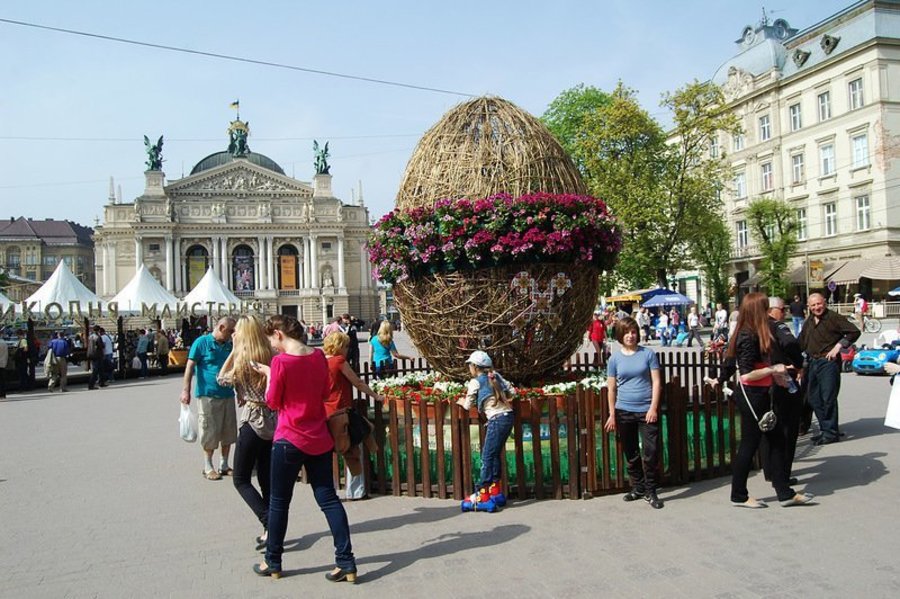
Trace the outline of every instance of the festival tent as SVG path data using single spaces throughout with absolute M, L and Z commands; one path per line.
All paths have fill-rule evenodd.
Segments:
M 9 304 L 15 303 L 10 299 L 10 298 L 1 292 L 0 293 L 0 308 L 2 308 L 4 312 L 6 308 Z
M 642 307 L 652 308 L 652 307 L 689 305 L 695 303 L 693 300 L 681 294 L 671 291 L 660 294 L 654 296 L 642 304 Z
M 211 267 L 210 267 L 202 278 L 194 288 L 182 301 L 189 306 L 193 306 L 196 303 L 202 304 L 197 307 L 197 312 L 203 312 L 207 311 L 209 301 L 215 304 L 223 304 L 227 307 L 230 304 L 240 305 L 241 300 L 223 285 Z
M 64 312 L 69 313 L 69 302 L 80 302 L 81 310 L 87 314 L 89 302 L 96 306 L 100 305 L 101 299 L 76 278 L 69 269 L 65 261 L 61 260 L 53 274 L 37 291 L 25 300 L 26 305 L 36 302 L 33 312 L 43 312 L 47 306 L 53 303 L 59 304 Z
M 143 305 L 151 306 L 155 304 L 157 313 L 161 313 L 166 305 L 174 315 L 178 299 L 166 290 L 152 275 L 145 266 L 141 265 L 138 271 L 125 287 L 114 297 L 109 301 L 118 303 L 119 312 L 125 314 L 141 314 Z

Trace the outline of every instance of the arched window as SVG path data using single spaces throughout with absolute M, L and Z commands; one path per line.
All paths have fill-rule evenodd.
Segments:
M 245 291 L 251 291 L 255 290 L 255 275 L 254 252 L 248 245 L 239 245 L 233 250 L 232 255 L 233 288 L 235 292 Z
M 205 247 L 201 245 L 194 245 L 189 248 L 186 253 L 188 290 L 192 289 L 197 285 L 204 275 L 208 267 L 209 255 Z
M 289 244 L 285 244 L 279 248 L 278 253 L 279 266 L 278 271 L 278 289 L 283 290 L 292 290 L 299 289 L 299 253 L 296 247 Z

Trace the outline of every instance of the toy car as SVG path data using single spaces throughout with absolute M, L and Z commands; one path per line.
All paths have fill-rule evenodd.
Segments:
M 889 346 L 885 346 L 880 349 L 868 349 L 857 352 L 852 362 L 852 370 L 858 374 L 885 374 L 884 364 L 888 362 L 897 362 L 900 355 L 900 348 L 893 348 Z

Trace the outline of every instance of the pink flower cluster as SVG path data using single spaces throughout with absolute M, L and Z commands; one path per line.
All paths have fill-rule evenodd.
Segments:
M 502 194 L 478 200 L 439 200 L 431 209 L 419 208 L 407 211 L 395 210 L 380 219 L 371 234 L 368 252 L 377 278 L 391 283 L 433 272 L 446 272 L 507 264 L 550 262 L 583 262 L 608 270 L 614 265 L 621 246 L 621 234 L 605 203 L 598 198 L 568 194 L 533 193 L 518 197 Z

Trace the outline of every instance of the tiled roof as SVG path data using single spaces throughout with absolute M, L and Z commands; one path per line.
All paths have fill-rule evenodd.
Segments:
M 92 246 L 92 229 L 66 220 L 34 220 L 21 217 L 0 224 L 0 240 L 10 241 L 15 240 L 39 240 L 48 245 L 73 245 L 78 244 Z

